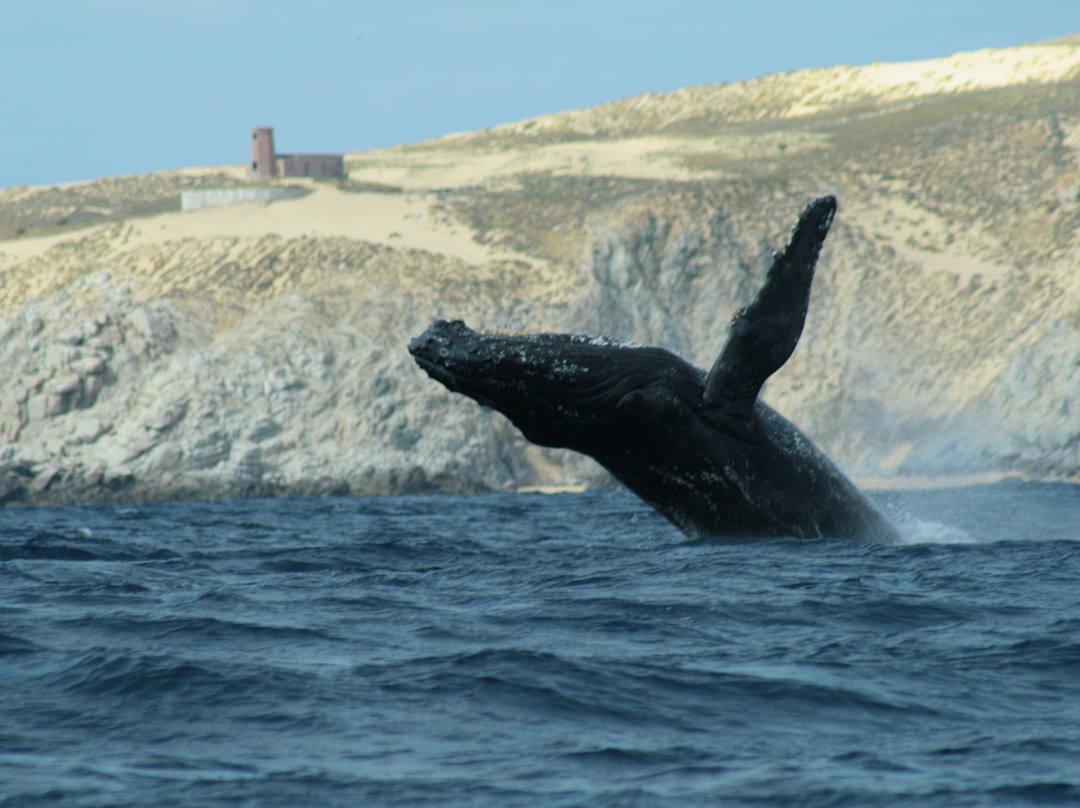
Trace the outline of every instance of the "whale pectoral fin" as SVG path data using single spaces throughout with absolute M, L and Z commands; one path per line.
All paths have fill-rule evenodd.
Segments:
M 765 282 L 752 303 L 735 316 L 726 342 L 706 380 L 703 398 L 706 410 L 720 410 L 719 415 L 737 431 L 749 428 L 758 394 L 765 381 L 786 362 L 793 352 L 801 335 L 806 316 L 815 265 L 837 207 L 836 198 L 829 196 L 816 199 L 804 210 L 785 249 L 776 255 Z
M 678 401 L 673 391 L 663 387 L 646 387 L 628 393 L 622 397 L 616 406 L 616 411 L 640 423 L 649 424 L 657 423 L 674 413 L 678 407 Z

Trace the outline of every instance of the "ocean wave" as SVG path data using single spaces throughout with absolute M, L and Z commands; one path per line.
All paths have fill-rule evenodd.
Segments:
M 88 532 L 59 533 L 48 531 L 34 531 L 25 539 L 6 537 L 0 540 L 0 562 L 14 560 L 98 561 L 164 560 L 178 557 L 177 553 L 163 546 L 149 547 L 140 547 L 106 538 L 95 538 Z
M 653 519 L 631 520 L 643 507 L 626 495 L 288 501 L 0 511 L 0 617 L 0 799 L 11 805 L 472 805 L 479 806 L 702 805 L 1002 805 L 1076 802 L 1080 657 L 1080 554 L 1076 542 L 1051 540 L 1071 518 L 1072 489 L 995 488 L 992 492 L 950 492 L 942 497 L 977 542 L 879 546 L 838 542 L 688 543 Z M 1014 525 L 972 526 L 985 497 L 1013 499 Z M 1027 504 L 1031 496 L 1061 505 L 1047 515 Z M 1047 527 L 1040 542 L 1026 537 L 1036 519 Z

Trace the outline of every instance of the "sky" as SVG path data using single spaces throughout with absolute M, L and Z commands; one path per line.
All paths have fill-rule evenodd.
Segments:
M 0 30 L 0 187 L 49 184 L 183 167 L 247 163 L 252 125 L 273 125 L 278 152 L 344 152 L 414 142 L 640 94 L 751 78 L 810 67 L 928 59 L 988 47 L 1006 47 L 1080 32 L 1080 0 L 906 0 L 888 3 L 842 0 L 381 0 L 3 0 Z

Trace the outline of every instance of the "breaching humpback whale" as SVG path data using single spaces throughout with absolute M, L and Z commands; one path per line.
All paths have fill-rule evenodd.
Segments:
M 491 335 L 472 331 L 461 321 L 436 321 L 408 347 L 419 366 L 437 382 L 507 416 L 532 443 L 568 448 L 591 456 L 690 537 L 829 537 L 888 542 L 898 538 L 893 526 L 798 428 L 757 398 L 764 383 L 792 355 L 803 329 L 815 265 L 838 204 L 832 196 L 814 200 L 803 212 L 784 251 L 777 253 L 755 300 L 736 314 L 721 352 L 708 373 L 667 350 L 576 334 Z

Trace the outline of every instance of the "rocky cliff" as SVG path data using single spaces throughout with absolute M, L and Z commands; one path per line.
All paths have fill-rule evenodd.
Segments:
M 182 190 L 244 185 L 241 168 L 204 169 L 0 193 L 0 501 L 34 503 L 319 493 L 458 492 L 608 484 L 606 475 L 587 459 L 527 445 L 506 420 L 446 392 L 413 366 L 404 346 L 435 317 L 457 317 L 480 329 L 592 331 L 663 345 L 708 365 L 722 344 L 732 312 L 748 301 L 806 201 L 826 191 L 840 196 L 841 210 L 819 265 L 807 328 L 793 359 L 770 381 L 764 395 L 858 478 L 1009 473 L 1066 479 L 1080 475 L 1080 162 L 1080 45 L 1065 43 L 966 54 L 917 64 L 832 68 L 647 96 L 420 144 L 348 155 L 345 183 L 308 183 L 304 198 L 180 212 Z

